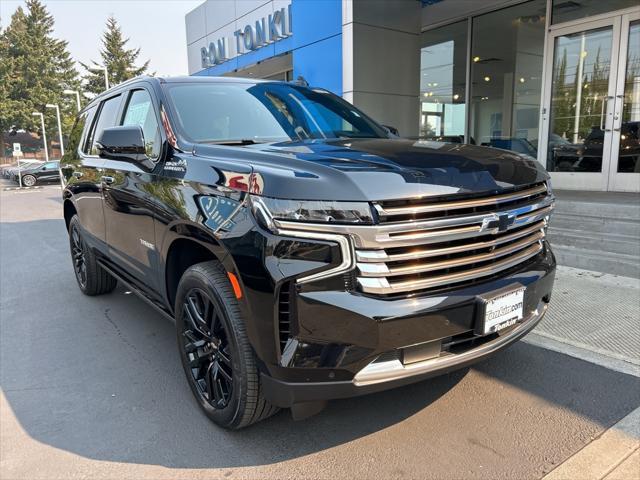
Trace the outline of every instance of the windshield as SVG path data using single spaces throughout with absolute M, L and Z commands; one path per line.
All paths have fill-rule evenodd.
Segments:
M 192 83 L 179 83 L 166 85 L 181 131 L 193 142 L 229 143 L 238 142 L 246 143 L 291 140 L 350 138 L 382 138 L 388 136 L 384 130 L 348 103 L 327 91 L 274 82 L 253 84 L 211 83 L 202 84 Z

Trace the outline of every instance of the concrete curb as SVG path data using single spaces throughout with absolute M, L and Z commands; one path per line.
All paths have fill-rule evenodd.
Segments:
M 640 470 L 636 469 L 637 462 L 640 458 L 640 407 L 632 412 L 606 431 L 602 435 L 579 451 L 544 477 L 543 480 L 572 480 L 576 479 L 587 480 L 613 480 L 618 478 L 635 479 L 640 478 Z

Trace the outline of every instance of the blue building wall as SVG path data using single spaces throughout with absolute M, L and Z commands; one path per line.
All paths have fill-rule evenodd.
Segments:
M 238 56 L 222 64 L 199 71 L 193 75 L 210 76 L 220 75 L 234 70 L 240 69 L 289 51 L 292 53 L 293 73 L 295 79 L 299 76 L 304 77 L 311 85 L 325 88 L 342 96 L 342 0 L 292 0 L 292 36 L 265 46 L 255 51 Z

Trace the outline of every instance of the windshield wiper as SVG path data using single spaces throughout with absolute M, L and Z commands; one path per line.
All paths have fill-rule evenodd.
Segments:
M 237 146 L 252 145 L 264 143 L 267 142 L 256 141 L 252 139 L 227 139 L 225 140 L 204 141 L 203 143 L 217 145 L 233 145 L 231 146 L 239 145 Z

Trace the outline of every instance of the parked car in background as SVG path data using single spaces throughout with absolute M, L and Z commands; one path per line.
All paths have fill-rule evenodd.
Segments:
M 18 172 L 19 170 L 23 170 L 41 165 L 45 162 L 37 160 L 25 160 L 18 163 L 14 163 L 9 166 L 3 167 L 2 174 L 4 178 L 13 179 L 17 178 Z
M 106 294 L 116 288 L 117 278 L 175 322 L 178 350 L 190 388 L 203 411 L 220 426 L 238 429 L 270 416 L 280 408 L 291 408 L 295 419 L 319 412 L 329 399 L 349 397 L 400 386 L 467 366 L 499 351 L 526 335 L 544 317 L 554 284 L 555 260 L 545 236 L 555 200 L 546 171 L 532 158 L 496 148 L 401 139 L 350 104 L 326 90 L 281 82 L 223 77 L 188 77 L 184 78 L 140 78 L 121 84 L 95 98 L 79 114 L 63 164 L 63 209 L 77 284 L 85 295 Z
M 51 161 L 40 165 L 32 165 L 21 170 L 22 180 L 22 184 L 25 186 L 30 187 L 40 183 L 60 182 L 60 170 L 58 161 Z M 14 181 L 17 177 L 17 172 L 14 179 Z

